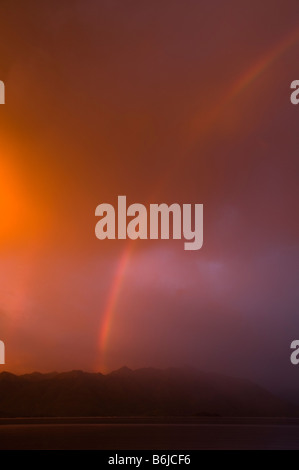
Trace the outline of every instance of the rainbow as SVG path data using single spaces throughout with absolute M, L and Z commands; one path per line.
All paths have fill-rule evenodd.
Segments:
M 294 46 L 299 39 L 299 28 L 297 27 L 270 51 L 268 52 L 243 73 L 232 85 L 228 90 L 223 99 L 214 107 L 208 113 L 205 117 L 204 127 L 200 131 L 207 131 L 211 129 L 214 123 L 226 106 L 236 98 L 285 52 L 291 47 Z M 131 256 L 133 243 L 129 242 L 126 246 L 119 260 L 111 287 L 109 291 L 108 296 L 101 323 L 99 337 L 99 345 L 101 357 L 102 369 L 104 369 L 104 358 L 111 330 L 115 312 L 118 300 L 129 261 Z
M 105 369 L 104 358 L 108 340 L 112 325 L 114 315 L 117 303 L 121 290 L 124 278 L 131 254 L 133 245 L 131 241 L 126 244 L 126 245 L 123 251 L 117 264 L 116 270 L 110 290 L 108 296 L 102 319 L 99 337 L 99 346 L 101 357 L 101 370 L 104 371 Z
M 237 79 L 228 90 L 222 99 L 223 100 L 218 101 L 216 105 L 206 112 L 204 122 L 200 124 L 200 131 L 203 133 L 207 132 L 212 129 L 214 123 L 225 108 L 243 92 L 277 60 L 290 48 L 294 46 L 299 41 L 299 28 L 297 27 L 289 33 L 284 39 L 275 45 L 274 48 L 269 51 L 260 58 L 240 76 Z M 195 125 L 195 132 L 197 133 L 199 129 L 197 125 Z
M 239 78 L 234 84 L 232 88 L 228 94 L 227 100 L 229 101 L 235 98 L 257 78 L 274 62 L 288 49 L 294 45 L 299 39 L 299 30 L 297 26 L 292 32 L 288 35 L 269 52 L 260 59 Z

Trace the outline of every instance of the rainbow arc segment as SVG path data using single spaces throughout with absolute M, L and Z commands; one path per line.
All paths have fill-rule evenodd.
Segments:
M 261 57 L 250 67 L 242 74 L 237 79 L 229 88 L 227 92 L 221 100 L 214 106 L 207 110 L 204 120 L 197 129 L 195 124 L 195 132 L 205 133 L 212 130 L 214 123 L 226 107 L 231 103 L 243 92 L 277 60 L 289 49 L 295 45 L 299 40 L 299 28 L 297 27 L 279 42 L 269 51 Z
M 239 77 L 232 85 L 219 103 L 210 109 L 206 116 L 204 124 L 199 131 L 204 132 L 211 130 L 215 121 L 226 107 L 243 92 L 276 61 L 289 49 L 295 45 L 299 40 L 299 28 L 297 27 L 286 36 L 269 51 L 260 58 Z M 118 302 L 121 292 L 122 287 L 133 250 L 133 242 L 129 241 L 120 257 L 110 289 L 108 294 L 105 308 L 101 320 L 99 336 L 99 346 L 102 366 L 104 367 L 105 356 L 109 340 L 110 333 L 112 329 Z
M 116 268 L 114 276 L 106 302 L 106 305 L 103 314 L 102 318 L 100 331 L 99 336 L 99 346 L 101 358 L 101 367 L 102 371 L 105 371 L 105 354 L 109 337 L 113 322 L 116 311 L 117 304 L 121 291 L 127 268 L 131 255 L 133 248 L 133 244 L 131 240 L 127 242 L 127 243 L 121 255 Z

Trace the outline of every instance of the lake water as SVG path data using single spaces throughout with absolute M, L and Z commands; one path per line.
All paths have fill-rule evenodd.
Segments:
M 299 419 L 261 418 L 65 418 L 53 418 L 0 419 L 0 449 L 14 450 L 19 449 L 39 449 L 46 450 L 75 449 L 138 450 L 142 449 L 157 450 L 226 449 L 299 449 Z

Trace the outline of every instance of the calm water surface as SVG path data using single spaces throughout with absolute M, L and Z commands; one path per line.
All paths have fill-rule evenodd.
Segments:
M 261 418 L 65 418 L 19 419 L 0 419 L 0 449 L 14 449 L 85 449 L 131 450 L 147 449 L 154 450 L 214 449 L 299 449 L 299 419 Z

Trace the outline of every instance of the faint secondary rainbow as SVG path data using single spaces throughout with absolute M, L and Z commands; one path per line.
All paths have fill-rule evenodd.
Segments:
M 114 315 L 117 303 L 121 290 L 125 274 L 130 258 L 133 246 L 132 242 L 128 242 L 125 247 L 119 259 L 113 280 L 109 293 L 103 315 L 101 323 L 99 338 L 99 345 L 101 356 L 101 368 L 105 370 L 104 356 L 112 325 Z

